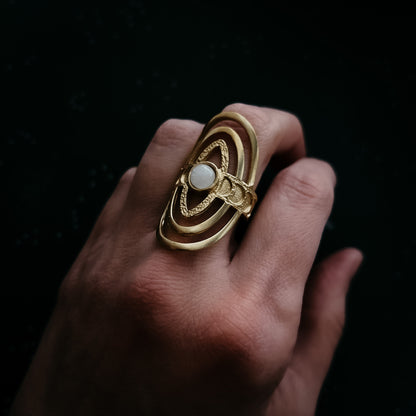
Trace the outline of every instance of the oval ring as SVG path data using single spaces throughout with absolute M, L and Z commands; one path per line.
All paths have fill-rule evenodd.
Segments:
M 258 162 L 258 148 L 256 136 L 254 129 L 247 119 L 237 112 L 223 112 L 214 117 L 207 123 L 193 149 L 181 170 L 171 197 L 162 215 L 157 232 L 158 239 L 172 249 L 193 250 L 200 250 L 218 241 L 233 228 L 242 214 L 248 219 L 258 198 L 253 190 Z M 219 165 L 213 166 L 216 178 L 204 199 L 191 210 L 188 206 L 188 195 L 190 190 L 196 192 L 189 179 L 191 169 L 200 164 L 213 165 L 208 159 L 217 148 L 220 152 Z M 234 122 L 243 128 L 247 138 L 246 143 L 250 157 L 248 170 L 245 174 L 245 151 L 243 142 L 237 130 L 229 125 L 216 126 L 222 122 Z M 181 221 L 192 218 L 195 222 L 202 214 L 206 213 L 216 199 L 222 200 L 222 204 L 213 214 L 197 223 L 187 224 L 180 224 L 179 220 L 175 219 L 175 210 Z M 229 171 L 230 150 L 227 144 L 227 140 L 233 144 L 236 156 L 236 166 L 234 175 Z M 231 208 L 235 211 L 225 223 L 217 230 L 219 223 Z

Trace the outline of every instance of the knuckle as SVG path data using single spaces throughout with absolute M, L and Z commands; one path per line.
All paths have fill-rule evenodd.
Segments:
M 187 137 L 186 132 L 187 125 L 188 125 L 186 120 L 174 119 L 168 119 L 159 126 L 153 138 L 152 142 L 157 145 L 173 147 L 177 145 L 179 141 L 183 141 Z
M 245 308 L 228 306 L 220 305 L 215 313 L 202 325 L 204 336 L 204 344 L 209 346 L 213 353 L 227 359 L 228 362 L 235 363 L 238 368 L 242 368 L 248 371 L 258 369 L 259 359 L 259 347 L 262 342 L 262 336 L 259 330 L 262 326 L 257 324 L 259 321 L 256 311 L 245 311 Z
M 272 138 L 277 137 L 281 140 L 291 136 L 291 140 L 296 139 L 296 141 L 304 142 L 304 137 L 302 124 L 299 118 L 293 114 L 285 111 L 273 109 L 275 130 L 272 132 L 271 136 Z
M 156 273 L 152 273 L 148 271 L 144 271 L 141 276 L 133 276 L 131 280 L 126 284 L 122 293 L 123 302 L 128 305 L 134 307 L 138 305 L 146 305 L 150 307 L 159 304 L 164 283 L 160 277 Z
M 300 120 L 297 116 L 292 113 L 282 111 L 281 113 L 285 119 L 288 126 L 292 134 L 297 134 L 303 136 L 303 128 L 302 124 Z
M 298 162 L 290 166 L 281 172 L 278 176 L 278 181 L 284 189 L 286 194 L 292 201 L 303 203 L 313 203 L 324 204 L 328 206 L 332 206 L 334 195 L 334 174 L 331 166 L 327 162 L 303 159 L 302 163 Z
M 127 311 L 130 316 L 142 319 L 149 316 L 153 316 L 158 310 L 160 311 L 163 304 L 165 303 L 161 291 L 161 287 L 157 285 L 157 281 L 153 282 L 149 279 L 134 279 L 126 285 L 121 293 L 121 297 L 123 308 Z
M 250 105 L 241 103 L 234 103 L 225 107 L 223 111 L 226 112 L 236 112 L 242 115 L 247 118 L 256 130 L 257 134 L 261 135 L 264 130 L 268 128 L 270 120 L 269 113 L 260 107 Z
M 236 112 L 247 113 L 251 111 L 253 107 L 253 106 L 247 104 L 241 103 L 233 103 L 228 105 L 222 110 L 225 112 Z
M 164 121 L 158 128 L 156 132 L 155 136 L 163 136 L 171 134 L 177 131 L 178 127 L 178 124 L 180 124 L 180 120 L 172 118 Z
M 231 351 L 239 352 L 242 355 L 249 356 L 253 349 L 254 339 L 253 328 L 251 325 L 247 325 L 247 321 L 235 316 L 231 317 L 230 316 L 226 317 L 224 316 L 218 330 L 218 336 L 213 337 L 221 342 L 219 344 L 224 344 Z
M 163 262 L 148 261 L 143 264 L 139 272 L 133 273 L 131 277 L 123 286 L 120 297 L 123 307 L 132 315 L 138 317 L 151 317 L 157 331 L 158 326 L 163 326 L 176 316 L 178 315 L 182 308 L 181 303 L 183 288 L 181 282 Z

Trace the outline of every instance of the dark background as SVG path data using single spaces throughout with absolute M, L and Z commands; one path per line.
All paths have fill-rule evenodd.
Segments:
M 204 123 L 229 103 L 240 102 L 275 107 L 295 113 L 303 122 L 309 154 L 330 161 L 339 175 L 334 210 L 324 234 L 320 256 L 344 246 L 355 245 L 365 252 L 365 262 L 353 283 L 348 300 L 347 327 L 320 398 L 317 415 L 416 415 L 415 351 L 414 258 L 416 243 L 412 218 L 414 210 L 415 138 L 413 130 L 415 81 L 416 77 L 414 16 L 404 12 L 353 9 L 325 11 L 282 10 L 267 2 L 235 3 L 209 3 L 200 2 L 153 4 L 134 0 L 114 2 L 111 7 L 102 2 L 8 0 L 1 2 L 1 101 L 3 105 L 0 129 L 1 231 L 3 246 L 1 257 L 1 410 L 5 413 L 27 369 L 55 301 L 57 289 L 84 242 L 100 210 L 123 172 L 137 162 L 159 124 L 170 117 L 191 118 Z

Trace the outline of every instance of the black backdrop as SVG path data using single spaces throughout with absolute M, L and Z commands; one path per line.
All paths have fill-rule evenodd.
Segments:
M 124 170 L 137 163 L 158 125 L 169 117 L 190 118 L 204 123 L 229 103 L 239 102 L 276 107 L 295 113 L 303 122 L 309 154 L 332 162 L 338 176 L 335 206 L 323 238 L 320 256 L 346 245 L 355 245 L 365 252 L 365 261 L 349 292 L 346 330 L 321 395 L 317 415 L 416 415 L 414 340 L 415 320 L 412 257 L 416 250 L 416 240 L 412 225 L 414 181 L 415 170 L 413 120 L 415 81 L 413 16 L 356 9 L 321 13 L 316 11 L 281 10 L 269 3 L 257 2 L 235 4 L 199 2 L 152 4 L 136 0 L 119 1 L 110 6 L 100 2 L 7 0 L 1 3 L 1 98 L 3 106 L 0 130 L 1 211 L 3 248 L 1 258 L 1 409 L 5 413 L 24 375 L 56 299 L 56 291 L 87 236 L 99 212 Z

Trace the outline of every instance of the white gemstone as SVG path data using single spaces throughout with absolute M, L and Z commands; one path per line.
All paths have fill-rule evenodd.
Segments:
M 198 164 L 192 168 L 190 175 L 190 181 L 193 187 L 197 189 L 202 190 L 210 188 L 214 183 L 216 178 L 216 174 L 213 168 L 206 164 Z

